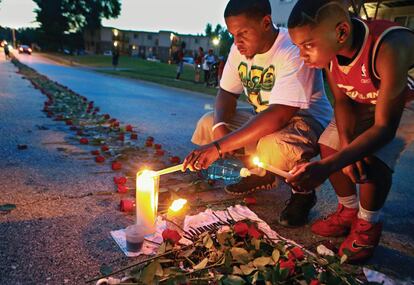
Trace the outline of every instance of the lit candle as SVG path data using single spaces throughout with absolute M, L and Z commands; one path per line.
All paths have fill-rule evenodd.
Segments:
M 156 176 L 158 176 L 174 172 L 182 170 L 183 164 L 179 164 L 179 165 L 174 166 L 163 169 L 158 171 L 153 174 Z
M 159 176 L 156 176 L 154 171 L 145 170 L 141 173 L 137 173 L 136 186 L 136 224 L 151 230 L 153 234 L 155 231 L 155 224 L 157 216 L 158 196 L 159 180 Z
M 253 159 L 253 163 L 257 166 L 273 173 L 282 177 L 287 178 L 291 176 L 292 175 L 288 172 L 277 168 L 265 163 L 261 162 L 258 157 L 254 157 Z

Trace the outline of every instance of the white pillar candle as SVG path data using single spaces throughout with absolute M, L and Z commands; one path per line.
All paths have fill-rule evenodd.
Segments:
M 157 216 L 158 197 L 159 181 L 159 176 L 156 176 L 154 171 L 145 170 L 141 173 L 137 173 L 136 182 L 136 224 L 152 230 L 151 231 L 153 234 L 155 231 L 155 224 Z

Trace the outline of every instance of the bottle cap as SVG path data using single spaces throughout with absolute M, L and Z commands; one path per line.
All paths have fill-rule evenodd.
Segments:
M 251 175 L 250 171 L 246 168 L 241 168 L 240 172 L 240 176 L 243 177 L 247 177 Z

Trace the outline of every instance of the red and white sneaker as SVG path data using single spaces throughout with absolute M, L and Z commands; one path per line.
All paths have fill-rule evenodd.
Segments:
M 341 245 L 339 251 L 339 255 L 341 256 L 345 254 L 348 256 L 347 262 L 358 262 L 363 261 L 371 257 L 375 249 L 379 242 L 382 230 L 382 223 L 371 223 L 361 219 L 357 218 L 353 223 L 351 228 L 351 232 Z
M 321 236 L 330 237 L 334 237 L 345 236 L 349 231 L 353 222 L 357 218 L 358 209 L 345 208 L 342 204 L 338 204 L 337 211 L 322 219 L 320 219 L 313 223 L 311 227 L 311 231 L 316 234 Z

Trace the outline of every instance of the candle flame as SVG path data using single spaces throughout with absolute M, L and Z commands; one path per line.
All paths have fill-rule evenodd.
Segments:
M 259 157 L 255 156 L 253 159 L 253 163 L 257 166 L 263 168 L 263 163 L 261 162 L 260 161 Z
M 179 198 L 181 199 L 174 200 L 170 207 L 171 210 L 175 212 L 177 212 L 182 209 L 187 202 L 187 200 L 185 199 Z

